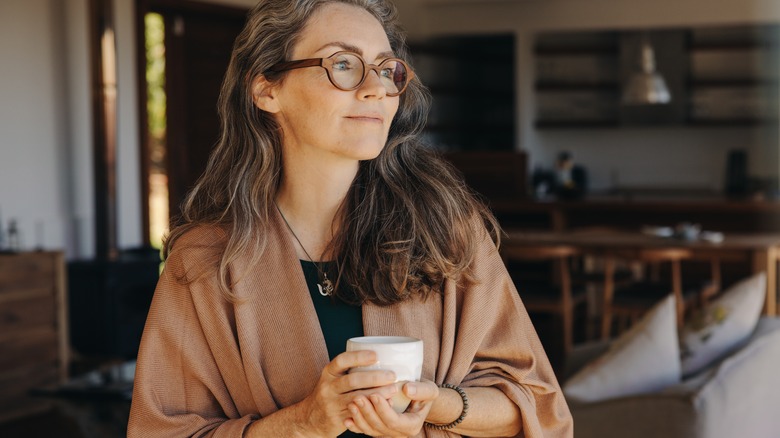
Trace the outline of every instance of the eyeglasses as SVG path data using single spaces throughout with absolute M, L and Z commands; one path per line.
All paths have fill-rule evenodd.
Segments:
M 266 71 L 278 73 L 294 69 L 310 67 L 320 67 L 324 68 L 330 81 L 336 88 L 346 91 L 354 90 L 361 86 L 367 77 L 370 71 L 375 71 L 384 86 L 388 97 L 397 96 L 404 92 L 409 83 L 415 76 L 413 71 L 403 60 L 396 58 L 387 58 L 378 65 L 367 64 L 359 54 L 341 50 L 326 58 L 314 58 L 277 63 Z

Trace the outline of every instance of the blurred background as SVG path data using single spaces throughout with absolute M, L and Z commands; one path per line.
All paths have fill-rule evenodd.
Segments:
M 432 90 L 433 106 L 424 135 L 429 144 L 448 158 L 490 205 L 508 232 L 561 231 L 593 227 L 637 231 L 644 227 L 673 228 L 682 224 L 712 233 L 780 233 L 780 133 L 779 129 L 780 5 L 772 0 L 675 1 L 603 0 L 395 0 L 419 78 Z M 132 362 L 159 271 L 161 240 L 184 195 L 202 171 L 218 133 L 215 103 L 233 42 L 254 0 L 3 0 L 0 4 L 0 280 L 0 420 L 0 436 L 46 436 L 46 423 L 74 436 L 122 436 L 132 377 Z M 601 322 L 599 292 L 591 289 L 589 307 L 577 311 L 575 342 L 597 338 Z M 556 318 L 534 317 L 552 359 L 563 361 L 568 350 Z M 756 269 L 755 257 L 724 263 L 720 274 L 725 285 Z

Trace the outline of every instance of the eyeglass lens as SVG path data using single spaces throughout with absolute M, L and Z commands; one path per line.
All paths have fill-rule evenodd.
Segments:
M 360 58 L 352 54 L 347 53 L 341 53 L 332 58 L 332 63 L 331 73 L 334 84 L 341 88 L 349 90 L 357 87 L 363 79 L 365 72 L 366 66 Z M 401 63 L 393 59 L 387 59 L 379 65 L 378 75 L 388 94 L 396 94 L 403 89 L 406 84 L 408 75 L 405 66 Z

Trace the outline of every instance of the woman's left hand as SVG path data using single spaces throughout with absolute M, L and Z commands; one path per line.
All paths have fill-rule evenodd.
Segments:
M 348 406 L 352 418 L 346 420 L 345 425 L 350 431 L 372 436 L 401 437 L 415 436 L 422 428 L 434 401 L 439 395 L 438 386 L 433 382 L 425 380 L 418 382 L 408 382 L 403 385 L 403 393 L 412 401 L 406 411 L 401 414 L 396 413 L 391 406 L 391 401 L 374 394 L 369 397 L 362 395 L 356 397 Z

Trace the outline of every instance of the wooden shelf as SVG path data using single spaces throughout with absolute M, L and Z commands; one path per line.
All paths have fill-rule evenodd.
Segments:
M 735 42 L 727 43 L 723 42 L 717 43 L 692 43 L 688 48 L 688 52 L 703 51 L 711 51 L 752 50 L 756 49 L 767 50 L 773 49 L 777 47 L 776 43 L 768 41 L 759 42 L 737 41 Z
M 514 101 L 514 90 L 510 89 L 502 90 L 483 90 L 465 89 L 457 87 L 450 87 L 430 86 L 429 89 L 432 95 L 439 96 L 448 96 L 467 97 L 470 99 L 482 99 Z
M 588 55 L 611 56 L 619 56 L 620 48 L 616 45 L 613 47 L 560 47 L 538 48 L 533 49 L 536 56 L 549 56 L 572 55 Z
M 589 55 L 618 56 L 620 52 L 620 34 L 616 31 L 599 31 L 597 32 L 574 32 L 546 33 L 541 35 L 536 39 L 536 43 L 534 49 L 534 53 L 539 56 L 552 55 L 552 56 L 563 55 Z
M 460 124 L 449 123 L 445 124 L 432 124 L 426 125 L 425 129 L 429 131 L 439 131 L 462 132 L 482 132 L 487 129 L 494 130 L 500 130 L 513 131 L 515 127 L 513 123 L 482 123 L 470 125 L 466 124 Z
M 547 121 L 541 120 L 536 122 L 535 123 L 535 127 L 541 129 L 564 128 L 570 128 L 574 129 L 585 128 L 607 128 L 618 127 L 620 124 L 618 120 L 596 120 L 592 121 L 578 120 L 564 121 L 566 120 L 556 121 Z
M 537 94 L 536 127 L 540 129 L 573 128 L 599 128 L 629 126 L 753 127 L 777 122 L 777 105 L 770 99 L 777 99 L 774 90 L 780 87 L 777 71 L 780 66 L 779 56 L 768 51 L 780 47 L 780 26 L 738 26 L 713 28 L 661 29 L 647 33 L 656 49 L 658 68 L 666 76 L 674 101 L 666 107 L 624 107 L 620 105 L 620 79 L 636 62 L 622 56 L 638 49 L 637 32 L 566 32 L 544 34 L 538 37 L 536 49 L 537 77 L 534 89 Z M 701 120 L 710 116 L 723 118 Z M 540 41 L 548 46 L 539 47 Z M 614 64 L 615 72 L 608 69 Z M 735 118 L 724 118 L 733 114 Z
M 686 121 L 686 124 L 691 126 L 708 127 L 722 127 L 726 128 L 731 127 L 752 127 L 763 126 L 771 124 L 777 124 L 779 120 L 744 118 L 734 118 L 732 119 L 716 120 L 690 119 Z
M 430 143 L 445 150 L 463 150 L 510 149 L 514 146 L 516 134 L 515 123 L 515 38 L 513 34 L 483 36 L 458 36 L 436 37 L 429 40 L 410 44 L 412 56 L 420 60 L 418 75 L 425 81 L 432 80 L 427 84 L 432 97 L 431 115 L 423 133 Z
M 706 79 L 702 80 L 698 79 L 690 79 L 688 85 L 690 87 L 705 88 L 737 88 L 760 87 L 769 87 L 778 86 L 779 84 L 778 80 L 762 79 L 744 79 L 712 80 Z
M 548 92 L 569 91 L 594 91 L 615 92 L 619 91 L 620 84 L 616 83 L 572 83 L 550 82 L 540 82 L 535 85 L 536 91 Z

